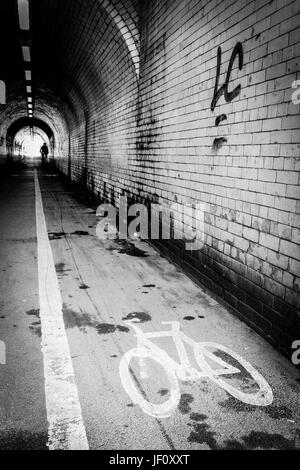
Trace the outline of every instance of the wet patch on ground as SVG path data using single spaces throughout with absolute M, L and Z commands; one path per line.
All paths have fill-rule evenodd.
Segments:
M 124 240 L 117 240 L 113 243 L 117 244 L 117 246 L 113 246 L 105 249 L 108 251 L 115 251 L 120 254 L 125 254 L 129 256 L 136 257 L 144 258 L 149 257 L 149 253 L 139 248 L 134 244 Z
M 82 290 L 86 290 L 90 289 L 90 287 L 84 284 L 83 284 L 78 288 Z
M 292 420 L 293 418 L 293 413 L 289 408 L 285 406 L 274 405 L 270 405 L 268 406 L 263 408 L 263 411 L 269 416 L 273 419 L 277 420 L 284 419 Z
M 11 430 L 9 431 L 2 431 L 0 434 L 0 450 L 12 451 L 31 450 L 49 450 L 47 446 L 48 437 L 47 432 L 43 433 L 31 433 L 28 431 Z
M 160 389 L 158 392 L 159 395 L 163 397 L 169 394 L 169 390 L 167 389 Z
M 89 236 L 90 234 L 89 232 L 85 231 L 76 231 L 72 233 L 71 234 L 71 235 L 82 236 Z
M 206 415 L 197 413 L 193 413 L 190 415 L 190 419 L 193 421 L 199 422 L 204 421 L 209 418 Z
M 86 231 L 82 231 L 78 230 L 79 231 L 75 231 L 69 234 L 65 232 L 49 232 L 48 235 L 50 241 L 55 240 L 60 240 L 63 238 L 64 238 L 69 235 L 74 236 L 80 236 L 78 237 L 85 236 L 89 236 L 90 234 L 90 233 Z
M 262 432 L 258 432 L 252 431 L 250 434 L 241 438 L 244 443 L 245 449 L 251 449 L 251 450 L 259 448 L 264 449 L 289 450 L 295 449 L 295 445 L 294 441 L 286 438 L 280 434 L 274 434 Z
M 247 449 L 242 443 L 235 439 L 232 439 L 224 441 L 223 446 L 221 446 L 217 449 L 220 450 L 247 450 Z
M 48 235 L 50 241 L 56 240 L 60 240 L 66 236 L 67 234 L 64 232 L 49 232 Z
M 194 402 L 194 399 L 192 395 L 188 394 L 182 394 L 180 400 L 180 402 L 178 406 L 178 410 L 183 414 L 187 414 L 191 412 L 191 409 L 190 404 Z
M 78 327 L 82 331 L 86 333 L 86 328 L 89 327 L 96 329 L 99 335 L 105 335 L 112 334 L 117 332 L 126 333 L 130 333 L 130 328 L 122 325 L 117 325 L 109 323 L 100 323 L 96 319 L 92 318 L 89 314 L 82 312 L 79 313 L 74 311 L 65 304 L 64 303 L 63 309 L 63 313 L 65 325 L 67 329 Z
M 40 310 L 38 309 L 33 309 L 28 311 L 25 313 L 29 316 L 36 316 L 38 319 L 40 316 Z
M 125 317 L 121 319 L 124 321 L 131 321 L 134 323 L 143 323 L 148 322 L 152 320 L 152 318 L 148 313 L 144 312 L 133 312 L 129 314 Z
M 40 338 L 42 337 L 41 325 L 36 325 L 32 324 L 29 328 L 31 332 Z
M 59 274 L 63 274 L 65 271 L 65 264 L 63 263 L 56 263 L 55 266 L 56 272 Z
M 63 314 L 65 325 L 66 328 L 69 329 L 77 327 L 82 331 L 85 331 L 86 326 L 87 327 L 91 327 L 95 328 L 97 324 L 91 317 L 90 315 L 82 312 L 79 313 L 75 311 L 68 307 L 64 304 L 63 309 Z
M 65 274 L 72 271 L 71 269 L 66 269 L 65 267 L 65 263 L 58 263 L 56 264 L 55 265 L 56 273 L 61 276 L 67 275 Z
M 218 449 L 218 445 L 217 441 L 215 437 L 216 436 L 216 432 L 212 431 L 209 425 L 206 423 L 193 422 L 191 425 L 193 428 L 187 440 L 190 442 L 201 444 L 205 444 L 209 446 L 210 449 L 214 450 Z M 206 419 L 205 417 L 204 420 Z
M 199 414 L 193 414 L 189 417 L 194 421 L 188 425 L 193 428 L 187 441 L 190 442 L 207 445 L 211 450 L 248 450 L 261 449 L 290 450 L 295 449 L 295 444 L 296 440 L 291 440 L 286 438 L 280 434 L 273 434 L 269 433 L 252 431 L 249 435 L 245 435 L 238 439 L 234 438 L 225 440 L 223 443 L 217 441 L 217 433 L 211 429 L 208 423 L 204 422 L 199 423 L 199 421 L 207 421 L 207 416 Z
M 258 409 L 257 406 L 244 403 L 239 400 L 234 398 L 235 397 L 229 397 L 229 398 L 219 403 L 219 405 L 227 410 L 237 412 L 237 413 L 242 412 L 247 412 L 252 413 L 256 411 Z
M 116 325 L 104 323 L 100 324 L 97 324 L 96 327 L 98 334 L 103 335 L 111 334 L 116 332 L 118 331 L 124 333 L 129 333 L 130 331 L 130 329 L 126 327 L 120 325 Z

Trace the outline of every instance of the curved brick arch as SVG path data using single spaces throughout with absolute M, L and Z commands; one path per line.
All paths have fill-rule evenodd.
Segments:
M 42 120 L 40 119 L 32 118 L 34 119 L 25 118 L 21 118 L 12 122 L 7 131 L 7 136 L 13 138 L 23 129 L 29 127 L 36 127 L 40 129 L 47 135 L 49 140 L 54 136 L 54 133 L 52 128 Z
M 138 19 L 138 15 L 133 5 L 130 1 L 98 0 L 116 26 L 119 30 L 127 46 L 136 70 L 137 77 L 139 77 L 140 69 L 140 41 L 137 23 Z

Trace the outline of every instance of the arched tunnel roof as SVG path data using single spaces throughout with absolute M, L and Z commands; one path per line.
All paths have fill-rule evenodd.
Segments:
M 54 137 L 53 136 L 53 132 L 51 128 L 46 123 L 39 119 L 33 118 L 32 120 L 28 117 L 24 117 L 17 120 L 11 124 L 7 131 L 7 136 L 11 138 L 14 138 L 17 133 L 22 129 L 26 127 L 36 127 L 42 130 L 47 136 L 49 140 Z
M 30 47 L 31 61 L 27 66 L 32 72 L 32 90 L 34 117 L 45 123 L 60 135 L 60 142 L 66 141 L 67 129 L 79 126 L 83 119 L 88 119 L 100 107 L 111 101 L 114 94 L 119 93 L 121 100 L 125 95 L 125 90 L 136 85 L 139 72 L 138 0 L 52 0 L 30 0 L 31 10 L 31 30 L 24 33 L 19 30 L 17 0 L 0 0 L 0 16 L 5 19 L 6 27 L 0 30 L 0 40 L 3 45 L 0 67 L 0 79 L 6 83 L 7 93 L 7 105 L 0 108 L 0 130 L 2 137 L 12 123 L 22 118 L 28 117 L 26 94 L 25 68 L 21 46 Z

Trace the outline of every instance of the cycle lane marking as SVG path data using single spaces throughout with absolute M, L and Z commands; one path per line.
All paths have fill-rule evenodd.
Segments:
M 88 450 L 89 446 L 83 421 L 80 402 L 74 374 L 73 366 L 63 318 L 62 301 L 60 290 L 54 263 L 53 255 L 48 236 L 39 181 L 36 169 L 34 173 L 37 235 L 39 292 L 40 314 L 42 337 L 42 349 L 44 368 L 46 407 L 48 422 L 48 446 L 50 450 Z
M 197 380 L 201 380 L 201 378 L 209 378 L 216 384 L 240 401 L 259 407 L 269 406 L 273 401 L 273 393 L 268 383 L 260 373 L 247 361 L 241 356 L 227 348 L 216 343 L 208 342 L 202 342 L 198 343 L 192 340 L 181 332 L 182 339 L 178 341 L 178 331 L 171 329 L 168 336 L 167 330 L 159 332 L 145 333 L 138 327 L 132 325 L 135 331 L 137 340 L 137 346 L 126 353 L 121 360 L 119 370 L 121 381 L 124 389 L 134 402 L 140 406 L 145 413 L 156 418 L 169 418 L 179 404 L 180 396 L 178 384 L 180 379 L 178 373 L 182 367 L 184 372 L 190 373 L 190 363 L 184 366 L 185 356 L 183 341 L 194 344 L 199 356 L 199 367 L 201 371 Z M 143 361 L 143 368 L 146 367 L 145 361 L 147 356 L 161 365 L 165 371 L 171 386 L 170 389 L 170 398 L 163 404 L 154 404 L 146 401 L 144 397 L 140 396 L 130 375 L 130 362 L 133 357 L 140 358 L 139 362 Z M 259 390 L 256 394 L 249 394 L 249 396 L 228 384 L 221 379 L 222 375 L 230 375 L 238 373 L 242 371 L 230 365 L 210 351 L 204 348 L 211 347 L 217 350 L 222 351 L 229 355 L 241 365 L 257 383 Z M 176 345 L 180 360 L 180 363 L 176 363 L 164 350 L 155 345 L 151 345 L 149 338 L 160 338 L 170 336 Z M 207 364 L 203 356 L 207 356 L 217 364 L 222 366 L 222 369 L 214 370 Z M 141 378 L 144 378 L 143 369 L 141 371 Z M 175 324 L 176 322 L 164 322 L 164 324 L 171 323 Z

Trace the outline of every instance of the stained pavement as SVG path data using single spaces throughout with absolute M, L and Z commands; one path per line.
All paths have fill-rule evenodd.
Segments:
M 292 449 L 299 446 L 299 371 L 260 337 L 229 312 L 216 299 L 196 285 L 177 267 L 164 258 L 152 247 L 141 241 L 121 242 L 97 239 L 96 232 L 97 219 L 94 205 L 79 197 L 75 187 L 68 185 L 56 174 L 38 170 L 47 227 L 63 302 L 64 323 L 68 339 L 83 418 L 90 449 L 152 449 L 157 450 L 184 449 Z M 34 175 L 33 168 L 16 172 L 1 181 L 0 204 L 0 263 L 1 283 L 0 338 L 7 344 L 7 364 L 0 367 L 0 448 L 46 449 L 48 428 L 44 386 L 43 358 L 39 309 Z M 171 329 L 161 322 L 177 321 L 185 335 L 197 342 L 213 342 L 230 349 L 250 363 L 264 378 L 271 387 L 274 397 L 273 403 L 265 407 L 254 406 L 239 401 L 206 377 L 193 382 L 179 381 L 180 401 L 168 418 L 149 416 L 125 391 L 119 372 L 120 361 L 126 352 L 136 347 L 137 341 L 128 320 L 134 321 L 143 332 L 159 332 Z M 154 403 L 160 404 L 169 399 L 172 386 L 165 372 L 158 363 L 146 364 L 144 374 L 138 360 L 133 360 L 132 367 L 138 390 Z M 152 341 L 176 361 L 177 353 L 171 338 L 159 338 Z M 197 368 L 192 349 L 187 345 L 187 351 L 193 366 Z M 256 388 L 249 376 L 244 384 L 241 376 L 241 385 Z

